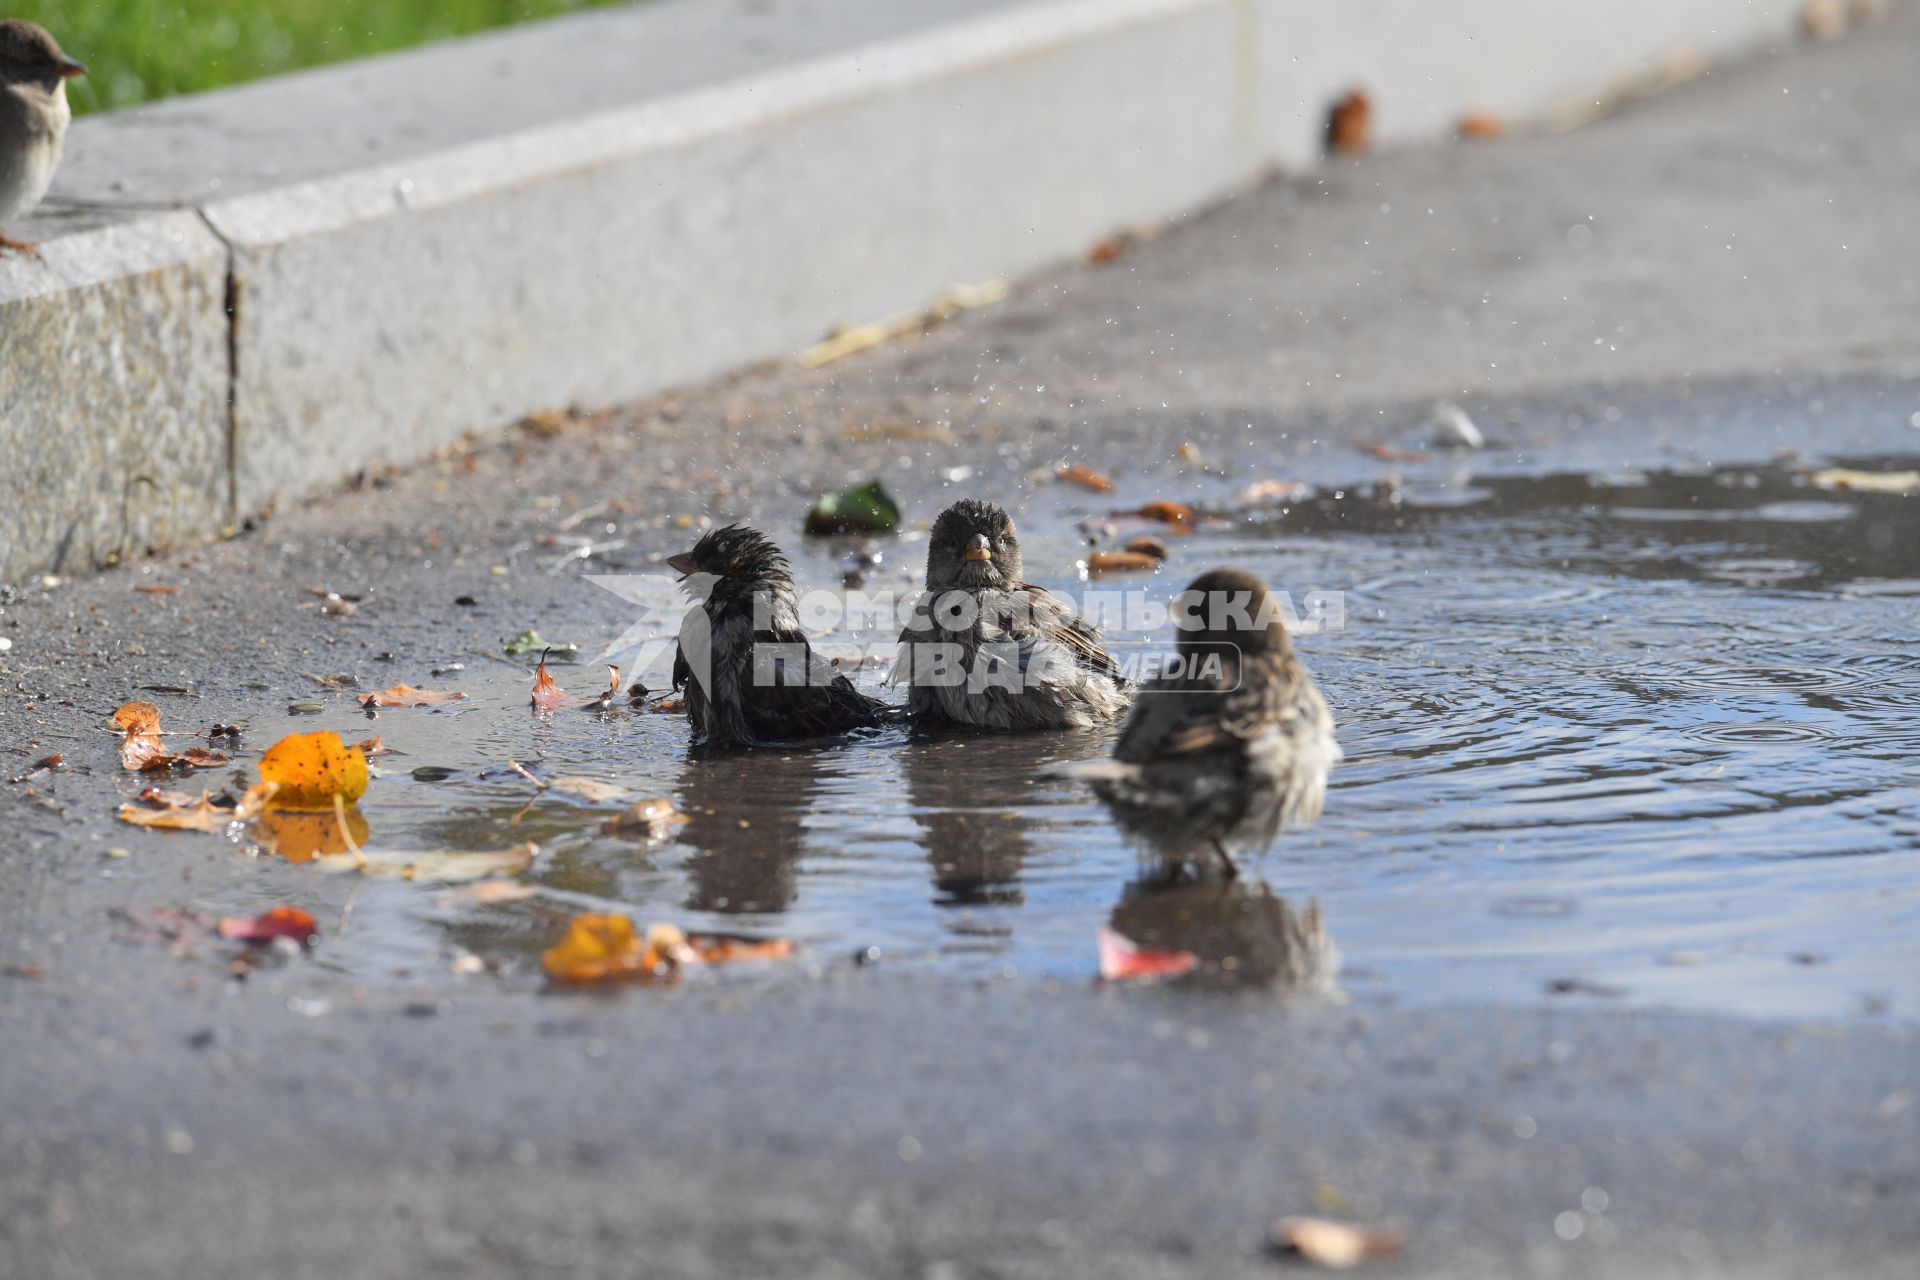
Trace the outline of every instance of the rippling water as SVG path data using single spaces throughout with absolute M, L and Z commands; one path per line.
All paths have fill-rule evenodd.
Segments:
M 538 840 L 537 898 L 476 909 L 421 885 L 368 883 L 356 902 L 358 948 L 327 948 L 326 962 L 373 981 L 443 966 L 448 947 L 468 948 L 528 984 L 570 912 L 601 905 L 711 930 L 797 938 L 807 965 L 838 965 L 870 947 L 887 966 L 964 976 L 1088 977 L 1103 924 L 1148 944 L 1196 950 L 1215 978 L 1295 979 L 1279 924 L 1316 898 L 1343 963 L 1337 985 L 1356 999 L 1555 1001 L 1838 1016 L 1912 1010 L 1920 981 L 1920 504 L 1894 496 L 1819 493 L 1779 471 L 1489 479 L 1393 501 L 1363 492 L 1227 522 L 1179 541 L 1173 567 L 1141 585 L 1167 596 L 1208 563 L 1239 563 L 1288 588 L 1345 591 L 1346 628 L 1301 637 L 1300 648 L 1338 716 L 1345 753 L 1318 828 L 1284 840 L 1240 883 L 1197 882 L 1142 865 L 1077 785 L 1034 777 L 1045 764 L 1101 752 L 1105 734 L 925 741 L 898 730 L 817 750 L 690 760 L 681 717 L 632 711 L 530 716 L 523 677 L 503 670 L 461 708 L 386 712 L 372 729 L 344 707 L 317 723 L 400 747 L 364 806 L 376 840 L 393 847 L 480 847 Z M 691 820 L 658 843 L 605 833 L 606 809 L 535 790 L 505 764 L 511 758 L 548 777 L 587 776 L 674 798 Z M 1078 542 L 1070 527 L 1027 521 L 1029 576 L 1068 589 Z M 836 581 L 834 551 L 815 547 L 795 556 L 802 582 Z M 590 693 L 591 671 L 570 667 L 564 683 Z M 443 781 L 412 781 L 419 765 L 453 770 Z

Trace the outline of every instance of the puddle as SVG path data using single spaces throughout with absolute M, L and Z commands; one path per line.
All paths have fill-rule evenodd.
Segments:
M 777 981 L 866 952 L 888 967 L 962 977 L 1089 978 L 1102 925 L 1227 961 L 1248 983 L 1284 985 L 1301 977 L 1276 925 L 1317 897 L 1344 964 L 1338 984 L 1355 999 L 1592 1003 L 1790 1016 L 1912 1015 L 1920 989 L 1920 536 L 1920 502 L 1887 495 L 1818 493 L 1781 470 L 1463 478 L 1393 504 L 1360 493 L 1181 539 L 1169 574 L 1142 583 L 1163 599 L 1207 564 L 1237 563 L 1289 588 L 1345 591 L 1346 629 L 1301 637 L 1300 648 L 1339 718 L 1345 752 L 1318 828 L 1280 842 L 1248 881 L 1224 893 L 1169 879 L 1142 864 L 1080 787 L 1034 777 L 1044 765 L 1100 752 L 1106 734 L 922 741 L 901 730 L 812 750 L 691 761 L 683 717 L 645 713 L 529 715 L 521 675 L 479 665 L 465 673 L 471 704 L 385 712 L 373 723 L 342 701 L 323 714 L 251 726 L 256 745 L 290 729 L 333 728 L 400 748 L 362 806 L 376 841 L 391 848 L 490 848 L 537 840 L 539 897 L 482 907 L 453 904 L 429 886 L 366 881 L 355 902 L 353 944 L 321 948 L 319 962 L 371 982 L 444 971 L 449 946 L 470 949 L 528 987 L 569 913 L 611 906 L 696 930 L 794 937 L 804 958 L 781 966 L 731 969 L 722 981 Z M 511 758 L 550 778 L 582 775 L 673 798 L 691 820 L 655 844 L 604 832 L 608 808 L 542 794 L 504 767 Z M 1024 523 L 1030 574 L 1070 590 L 1078 542 L 1067 519 Z M 794 547 L 802 583 L 838 581 L 830 549 Z M 595 692 L 597 668 L 555 668 L 576 696 Z

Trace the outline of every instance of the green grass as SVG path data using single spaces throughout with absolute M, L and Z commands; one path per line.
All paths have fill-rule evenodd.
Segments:
M 68 53 L 88 65 L 91 74 L 69 84 L 70 98 L 76 113 L 122 108 L 154 99 L 241 82 L 288 71 L 400 49 L 471 32 L 616 3 L 620 0 L 191 0 L 0 0 L 0 15 L 33 20 L 50 29 Z

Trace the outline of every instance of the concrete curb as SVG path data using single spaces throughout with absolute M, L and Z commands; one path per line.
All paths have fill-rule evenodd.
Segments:
M 1368 0 L 1333 6 L 1308 0 L 861 0 L 821 17 L 798 4 L 661 0 L 79 123 L 48 216 L 21 229 L 46 241 L 47 266 L 0 258 L 0 580 L 86 565 L 216 531 L 242 514 L 324 491 L 372 464 L 409 461 L 460 436 L 552 405 L 613 403 L 803 347 L 829 328 L 923 306 L 950 283 L 1021 274 L 1075 253 L 1114 229 L 1180 213 L 1225 194 L 1271 165 L 1304 166 L 1317 159 L 1327 104 L 1356 84 L 1372 94 L 1383 144 L 1443 137 L 1468 110 L 1536 120 L 1678 56 L 1721 57 L 1786 35 L 1793 7 L 1768 0 L 1575 0 L 1548 7 L 1517 0 Z

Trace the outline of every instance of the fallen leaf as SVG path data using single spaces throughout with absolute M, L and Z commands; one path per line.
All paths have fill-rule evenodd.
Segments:
M 321 596 L 320 610 L 325 616 L 350 616 L 357 612 L 357 604 L 335 593 L 327 592 Z
M 253 943 L 266 943 L 278 938 L 288 938 L 307 946 L 319 932 L 315 918 L 305 910 L 289 906 L 276 906 L 256 918 L 225 917 L 219 922 L 218 931 L 225 938 Z
M 1127 551 L 1114 552 L 1096 552 L 1089 555 L 1084 562 L 1087 573 L 1094 577 L 1123 572 L 1156 571 L 1160 566 L 1161 560 L 1150 555 Z
M 1183 504 L 1167 500 L 1157 500 L 1148 503 L 1133 512 L 1116 513 L 1123 515 L 1132 515 L 1166 524 L 1182 532 L 1190 530 L 1194 523 L 1194 514 L 1191 508 Z
M 1353 445 L 1358 451 L 1383 461 L 1406 463 L 1416 463 L 1426 461 L 1430 455 L 1422 451 L 1406 449 L 1378 442 L 1360 442 Z
M 540 891 L 537 887 L 513 881 L 493 879 L 481 881 L 444 892 L 434 898 L 435 904 L 443 909 L 502 904 L 526 899 L 537 895 Z
M 314 860 L 319 869 L 333 871 L 357 871 L 370 877 L 402 879 L 422 883 L 450 884 L 496 876 L 512 875 L 529 870 L 539 851 L 535 843 L 524 843 L 504 850 L 494 851 L 387 851 L 363 849 L 356 853 L 324 856 Z
M 1329 154 L 1351 154 L 1364 151 L 1370 143 L 1371 121 L 1371 101 L 1364 92 L 1356 89 L 1348 93 L 1336 103 L 1329 114 L 1325 140 Z
M 652 704 L 648 709 L 653 712 L 672 713 L 678 713 L 685 710 L 685 698 L 668 696 Z
M 126 732 L 120 747 L 120 759 L 124 769 L 137 772 L 165 768 L 172 764 L 174 757 L 166 751 L 159 728 L 160 712 L 156 705 L 149 702 L 133 701 L 122 705 L 115 713 L 114 721 Z
M 142 585 L 134 587 L 137 592 L 148 594 L 169 596 L 178 594 L 179 588 L 173 586 L 157 585 Z
M 1123 254 L 1127 246 L 1127 239 L 1122 236 L 1116 235 L 1107 237 L 1097 242 L 1088 250 L 1087 260 L 1090 264 L 1101 265 L 1115 261 Z
M 724 964 L 742 961 L 784 959 L 792 956 L 796 948 L 792 939 L 756 939 L 730 935 L 710 935 L 694 934 L 686 936 L 686 944 L 695 960 L 708 964 Z
M 944 292 L 933 306 L 922 312 L 905 314 L 842 329 L 800 354 L 798 361 L 804 368 L 815 368 L 917 331 L 922 331 L 962 311 L 994 304 L 1004 299 L 1009 291 L 1005 281 L 995 280 L 976 285 L 957 285 Z
M 1264 479 L 1254 482 L 1240 493 L 1240 502 L 1248 504 L 1297 501 L 1309 496 L 1312 491 L 1311 487 L 1299 482 Z
M 571 920 L 566 938 L 542 954 L 542 969 L 557 983 L 588 983 L 665 976 L 692 954 L 683 934 L 673 925 L 654 925 L 643 940 L 627 915 L 614 913 L 586 913 Z
M 1124 545 L 1123 550 L 1128 553 L 1149 556 L 1159 561 L 1166 561 L 1171 556 L 1168 547 L 1161 539 L 1151 536 L 1140 536 L 1128 540 Z
M 585 705 L 585 709 L 595 711 L 604 711 L 613 705 L 619 698 L 620 690 L 621 669 L 616 665 L 609 664 L 609 688 Z
M 577 645 L 544 641 L 535 630 L 527 629 L 505 643 L 504 652 L 509 656 L 523 656 L 530 653 L 541 653 L 547 655 L 566 657 L 576 654 L 578 650 Z
M 636 803 L 625 810 L 608 818 L 603 827 L 610 834 L 640 834 L 655 838 L 663 837 L 672 827 L 684 824 L 689 820 L 687 815 L 675 809 L 671 801 L 665 798 L 652 798 Z
M 138 804 L 122 804 L 115 815 L 124 822 L 150 828 L 177 830 L 192 830 L 216 833 L 224 831 L 227 825 L 241 818 L 238 808 L 231 805 L 223 806 L 215 804 L 211 794 L 205 792 L 196 800 L 178 804 L 186 798 L 178 793 L 147 791 L 142 796 L 152 796 L 162 801 L 161 807 Z
M 369 758 L 394 754 L 405 754 L 394 749 L 386 747 L 381 736 L 376 735 L 353 745 L 353 749 L 360 751 L 363 755 Z
M 349 674 L 319 675 L 302 671 L 302 677 L 308 679 L 325 689 L 335 691 L 352 688 L 358 683 L 357 678 Z
M 64 768 L 64 755 L 59 752 L 43 757 L 26 770 L 10 779 L 10 783 L 22 783 Z
M 901 517 L 900 509 L 881 481 L 876 479 L 837 494 L 824 495 L 817 500 L 806 516 L 804 531 L 810 535 L 889 532 L 897 528 Z
M 568 414 L 560 409 L 548 408 L 530 413 L 517 424 L 520 428 L 536 438 L 552 438 L 564 433 L 569 420 Z
M 547 711 L 558 708 L 569 701 L 569 695 L 558 686 L 547 671 L 545 652 L 537 665 L 530 701 L 533 709 Z
M 626 787 L 586 778 L 569 777 L 553 780 L 545 785 L 548 789 L 595 803 L 625 799 L 630 794 Z
M 442 705 L 463 701 L 468 697 L 465 693 L 456 691 L 420 689 L 401 683 L 378 692 L 356 695 L 356 699 L 362 706 L 391 708 Z
M 1920 471 L 1871 472 L 1841 468 L 1831 468 L 1814 472 L 1809 479 L 1816 487 L 1828 490 L 1909 495 L 1920 489 Z
M 1083 464 L 1076 463 L 1058 467 L 1054 476 L 1061 482 L 1076 485 L 1095 492 L 1105 493 L 1114 490 L 1113 482 L 1105 475 Z
M 191 768 L 214 768 L 231 762 L 231 757 L 223 753 L 195 746 L 187 748 L 171 761 L 176 765 L 183 764 Z
M 1470 139 L 1489 139 L 1499 137 L 1505 133 L 1505 125 L 1501 117 L 1491 112 L 1471 112 L 1461 117 L 1456 126 L 1459 137 Z
M 1186 951 L 1144 949 L 1110 927 L 1102 926 L 1098 934 L 1099 975 L 1107 981 L 1122 981 L 1148 977 L 1177 976 L 1194 971 L 1198 962 L 1194 953 Z
M 1390 1229 L 1370 1228 L 1313 1217 L 1287 1217 L 1276 1222 L 1271 1229 L 1270 1238 L 1277 1249 L 1330 1269 L 1347 1270 L 1366 1260 L 1390 1258 L 1399 1255 L 1403 1246 L 1401 1234 Z
M 258 763 L 261 780 L 275 784 L 271 799 L 282 808 L 311 808 L 330 807 L 336 797 L 351 803 L 365 793 L 369 779 L 366 757 L 359 749 L 346 746 L 335 731 L 290 734 L 270 746 Z

